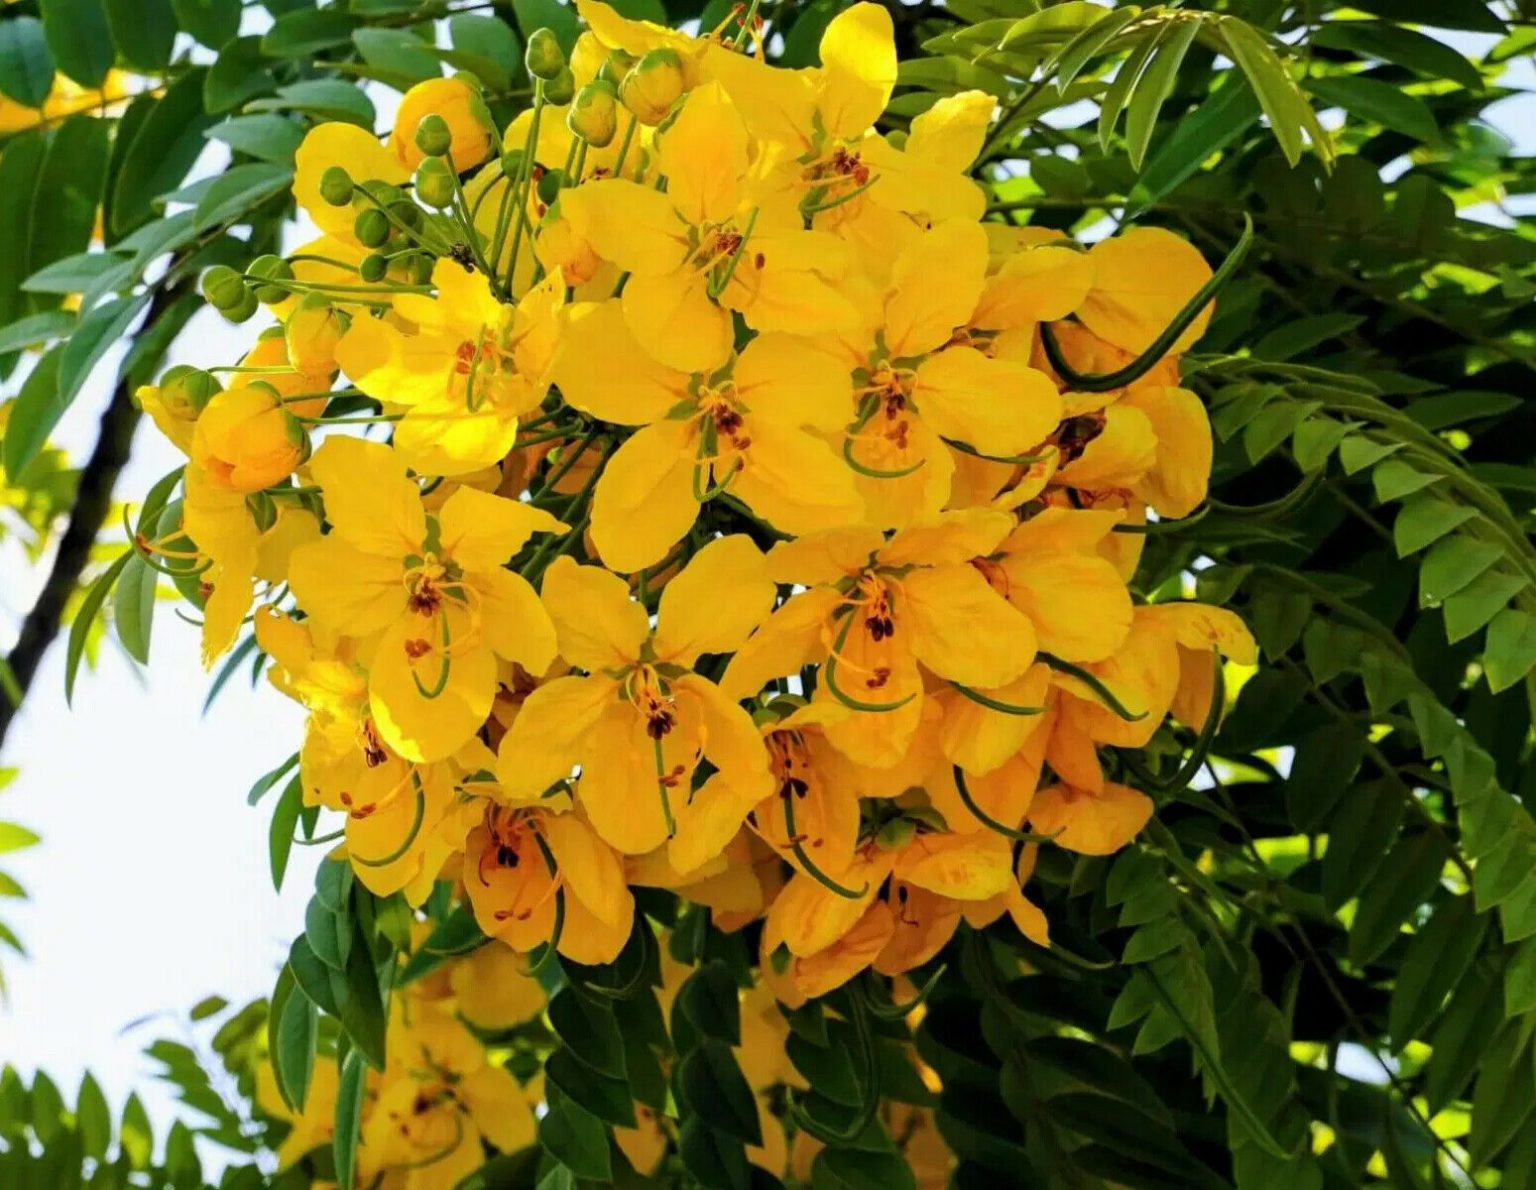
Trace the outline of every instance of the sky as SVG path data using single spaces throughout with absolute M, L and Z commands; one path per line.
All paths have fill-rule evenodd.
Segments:
M 272 801 L 253 809 L 244 804 L 249 784 L 297 747 L 303 714 L 263 681 L 254 691 L 242 676 L 229 684 L 206 716 L 200 712 L 208 683 L 199 663 L 197 629 L 177 619 L 168 600 L 156 612 L 152 665 L 144 672 L 107 644 L 97 672 L 81 676 L 73 709 L 63 702 L 63 643 L 48 654 L 2 759 L 21 773 L 0 798 L 0 818 L 21 822 L 44 836 L 42 846 L 6 858 L 5 865 L 28 889 L 31 900 L 0 902 L 0 914 L 29 947 L 29 959 L 2 956 L 11 1000 L 0 1008 L 0 1058 L 25 1072 L 45 1068 L 71 1097 L 85 1069 L 92 1071 L 117 1109 L 131 1089 L 140 1092 L 161 1132 L 173 1113 L 171 1092 L 148 1077 L 155 1066 L 140 1051 L 157 1036 L 181 1036 L 187 1009 L 206 995 L 217 993 L 237 1004 L 269 992 L 292 937 L 300 931 L 318 849 L 296 848 L 283 893 L 274 892 L 267 868 L 266 834 Z M 180 338 L 170 361 L 206 365 L 231 362 L 254 337 L 253 326 L 231 327 L 206 309 Z M 118 489 L 120 499 L 137 500 L 182 458 L 146 421 Z M 89 453 L 117 355 L 113 355 L 67 414 L 55 438 L 77 459 Z M 0 551 L 0 631 L 30 604 L 36 581 L 15 553 Z M 1496 124 L 1526 152 L 1536 151 L 1536 97 L 1524 96 L 1495 107 Z M 1527 62 L 1511 83 L 1536 86 L 1536 73 Z M 1482 47 L 1471 34 L 1446 38 L 1469 52 Z M 158 1018 L 123 1032 L 134 1020 L 157 1014 Z M 221 167 L 216 151 L 199 168 Z

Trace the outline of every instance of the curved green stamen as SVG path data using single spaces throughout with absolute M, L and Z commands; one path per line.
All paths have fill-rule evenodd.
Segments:
M 917 695 L 916 690 L 900 700 L 884 703 L 868 702 L 854 698 L 840 689 L 836 679 L 839 652 L 843 647 L 853 623 L 854 613 L 850 611 L 847 621 L 841 630 L 826 661 L 823 671 L 823 677 L 829 690 L 838 701 L 851 709 L 871 713 L 882 713 L 892 711 L 906 705 Z
M 921 459 L 909 467 L 893 470 L 873 468 L 858 461 L 852 454 L 852 438 L 851 433 L 845 438 L 842 449 L 843 456 L 848 465 L 859 474 L 869 478 L 880 479 L 897 479 L 913 474 L 926 464 L 927 459 Z
M 951 680 L 950 686 L 969 700 L 994 711 L 1015 716 L 1031 716 L 1045 713 L 1045 706 L 1027 706 L 1008 703 L 984 694 L 972 688 Z
M 1147 712 L 1132 713 L 1108 688 L 1098 677 L 1085 669 L 1047 654 L 1042 654 L 1041 658 L 1054 670 L 1064 673 L 1081 681 L 1090 688 L 1109 710 L 1127 722 L 1136 722 L 1147 717 Z
M 829 877 L 812 861 L 797 837 L 798 833 L 794 819 L 793 791 L 786 788 L 782 795 L 786 829 L 791 851 L 806 873 L 828 890 L 839 896 L 854 900 L 862 898 L 869 890 L 868 881 L 857 891 L 848 888 Z
M 451 642 L 447 614 L 441 614 L 441 637 L 442 651 L 440 672 L 433 688 L 429 690 L 423 685 L 412 666 L 411 675 L 419 694 L 427 700 L 433 700 L 440 696 L 446 687 L 452 662 L 447 652 Z
M 1033 843 L 1050 842 L 1056 835 L 1041 835 L 1012 828 L 991 816 L 979 806 L 970 792 L 961 766 L 953 765 L 953 776 L 957 791 L 964 806 L 971 814 L 987 828 L 1000 835 L 1016 842 Z
M 350 857 L 353 863 L 367 867 L 385 867 L 396 862 L 406 855 L 419 836 L 423 825 L 425 814 L 425 791 L 414 769 L 411 773 L 411 779 L 415 786 L 416 798 L 413 820 L 404 839 L 393 852 L 383 857 L 374 859 L 354 855 Z

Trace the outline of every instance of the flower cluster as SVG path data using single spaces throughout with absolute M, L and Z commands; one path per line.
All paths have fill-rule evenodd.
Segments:
M 856 3 L 828 25 L 816 69 L 776 70 L 753 53 L 753 28 L 692 38 L 581 0 L 587 27 L 568 58 L 550 36 L 530 39 L 533 107 L 497 129 L 472 78 L 438 79 L 410 90 L 386 141 L 347 123 L 318 125 L 299 149 L 294 195 L 322 234 L 291 256 L 208 273 L 203 292 L 235 320 L 267 307 L 278 319 L 236 367 L 172 371 L 140 398 L 187 459 L 181 490 L 136 544 L 202 611 L 205 660 L 223 656 L 251 618 L 274 685 L 309 709 L 300 767 L 305 803 L 340 815 L 343 856 L 367 890 L 418 905 L 446 881 L 497 946 L 475 958 L 491 981 L 515 953 L 610 963 L 632 935 L 636 887 L 675 890 L 728 931 L 760 922 L 762 995 L 794 1007 L 870 970 L 893 978 L 930 962 L 958 929 L 1008 918 L 1033 942 L 1048 946 L 1047 920 L 1023 891 L 1041 846 L 1104 856 L 1134 838 L 1154 809 L 1123 763 L 1171 715 L 1197 729 L 1221 713 L 1221 657 L 1252 662 L 1253 641 L 1231 613 L 1185 601 L 1138 602 L 1128 587 L 1150 524 L 1190 516 L 1205 500 L 1212 440 L 1201 400 L 1178 384 L 1178 356 L 1209 320 L 1209 269 L 1191 245 L 1164 230 L 1134 229 L 1086 248 L 1053 231 L 987 220 L 984 190 L 968 176 L 995 116 L 992 97 L 973 91 L 938 100 L 903 133 L 876 130 L 897 78 L 890 17 L 878 4 Z M 384 1074 L 360 1150 L 369 1169 L 445 1160 L 481 1134 L 505 1150 L 513 1116 L 480 1117 L 474 1102 L 511 1097 L 424 990 L 401 1002 L 390 1046 L 429 1048 L 455 1088 L 442 1094 Z

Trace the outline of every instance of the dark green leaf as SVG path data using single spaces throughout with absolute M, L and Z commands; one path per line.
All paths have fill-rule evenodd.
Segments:
M 93 88 L 101 84 L 113 64 L 114 49 L 102 0 L 41 0 L 40 9 L 48 46 L 60 71 L 84 87 Z
M 117 235 L 125 234 L 151 215 L 153 200 L 176 189 L 206 145 L 204 134 L 214 121 L 203 109 L 204 68 L 194 68 L 172 83 L 142 123 L 125 154 L 113 186 L 112 223 Z
M 1440 837 L 1428 830 L 1400 840 L 1392 849 L 1375 875 L 1362 890 L 1350 932 L 1348 952 L 1351 961 L 1360 964 L 1371 962 L 1398 938 L 1401 927 L 1438 886 L 1445 859 L 1445 846 Z
M 569 1048 L 563 1047 L 550 1054 L 545 1064 L 546 1077 L 569 1100 L 579 1105 L 600 1119 L 617 1126 L 635 1127 L 636 1119 L 632 1099 L 627 1083 L 622 1079 L 609 1077 L 599 1073 L 576 1058 Z
M 40 108 L 53 86 L 54 62 L 42 22 L 31 16 L 24 15 L 8 18 L 0 23 L 0 93 L 25 107 Z
M 539 1142 L 549 1155 L 566 1166 L 579 1177 L 607 1183 L 611 1177 L 611 1165 L 607 1132 L 601 1120 L 570 1100 L 556 1090 L 549 1097 L 548 1110 L 538 1123 Z
M 125 568 L 136 554 L 130 549 L 117 558 L 112 564 L 91 586 L 82 600 L 71 624 L 66 653 L 65 685 L 66 701 L 72 700 L 73 689 L 79 666 L 84 655 L 91 627 L 102 605 Z
M 241 13 L 241 0 L 171 0 L 172 9 L 182 29 L 207 47 L 218 50 L 233 38 L 239 29 Z
M 1311 38 L 1314 45 L 1351 51 L 1365 57 L 1397 64 L 1432 78 L 1451 79 L 1465 87 L 1477 89 L 1484 85 L 1480 72 L 1464 55 L 1443 41 L 1398 24 L 1382 21 L 1333 20 L 1322 25 Z
M 118 50 L 129 66 L 148 71 L 159 71 L 169 63 L 177 29 L 176 18 L 169 0 L 104 0 L 108 26 Z
M 353 1176 L 366 1088 L 367 1068 L 360 1053 L 355 1049 L 348 1052 L 341 1065 L 335 1108 L 333 1150 L 337 1185 L 350 1186 L 354 1184 Z
M 196 208 L 195 225 L 199 232 L 215 226 L 243 221 L 257 207 L 274 195 L 287 190 L 293 179 L 293 171 L 285 166 L 268 163 L 253 163 L 233 167 L 215 181 L 205 193 Z
M 712 1128 L 700 1118 L 692 1117 L 684 1120 L 679 1136 L 679 1153 L 686 1168 L 708 1190 L 746 1190 L 750 1182 L 750 1170 L 742 1142 Z
M 280 891 L 293 845 L 294 834 L 303 805 L 302 796 L 302 782 L 297 773 L 289 782 L 275 806 L 269 832 L 269 852 L 270 870 L 275 890 Z
M 358 21 L 353 15 L 334 8 L 302 9 L 279 16 L 263 37 L 261 47 L 266 55 L 281 58 L 309 58 L 323 51 L 348 44 Z
M 740 1011 L 736 981 L 728 966 L 718 959 L 705 964 L 692 974 L 679 991 L 674 1012 L 681 1011 L 700 1034 L 736 1045 L 741 1041 Z
M 566 987 L 553 997 L 548 1006 L 550 1025 L 576 1057 L 599 1074 L 616 1079 L 623 1079 L 626 1073 L 623 1038 L 611 1008 L 607 1005 L 584 997 Z
M 1357 76 L 1333 76 L 1306 80 L 1305 89 L 1326 104 L 1340 107 L 1359 118 L 1423 141 L 1433 141 L 1439 138 L 1439 129 L 1429 108 L 1422 101 L 1393 85 Z
M 113 622 L 119 639 L 130 656 L 142 664 L 148 663 L 158 573 L 145 562 L 142 556 L 134 555 L 124 570 L 116 587 Z
M 246 108 L 252 111 L 294 111 L 312 115 L 319 119 L 354 123 L 371 131 L 375 116 L 373 105 L 365 93 L 353 84 L 332 79 L 319 79 L 295 83 L 278 88 L 277 97 L 254 100 Z
M 217 58 L 208 71 L 204 84 L 204 106 L 209 113 L 224 113 L 255 97 L 270 94 L 277 89 L 277 79 L 267 65 L 267 57 L 262 53 L 260 37 L 248 36 L 234 39 L 223 46 Z
M 290 166 L 304 135 L 304 129 L 294 121 L 275 114 L 260 114 L 233 118 L 208 129 L 205 135 L 229 145 L 234 151 L 283 166 Z
M 12 483 L 16 483 L 27 466 L 42 448 L 63 412 L 63 406 L 58 397 L 58 376 L 65 344 L 58 344 L 40 358 L 28 375 L 11 407 L 5 435 L 0 444 L 6 471 Z
M 757 1145 L 763 1143 L 756 1102 L 730 1048 L 718 1041 L 705 1038 L 695 1050 L 684 1057 L 679 1072 L 679 1088 L 683 1098 L 692 1112 L 712 1127 L 748 1144 Z

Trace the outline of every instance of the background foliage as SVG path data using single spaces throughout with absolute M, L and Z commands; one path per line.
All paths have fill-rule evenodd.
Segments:
M 893 1103 L 934 1107 L 961 1186 L 1536 1186 L 1536 766 L 1529 763 L 1536 660 L 1536 552 L 1533 548 L 1536 223 L 1503 204 L 1532 193 L 1536 172 L 1482 116 L 1509 94 L 1500 73 L 1536 48 L 1536 9 L 1457 0 L 1256 0 L 1142 7 L 1034 0 L 893 4 L 904 61 L 892 127 L 949 91 L 983 88 L 1004 113 L 977 169 L 993 186 L 993 217 L 1077 230 L 1131 221 L 1170 227 L 1220 259 L 1253 221 L 1253 245 L 1185 369 L 1208 402 L 1219 445 L 1206 515 L 1148 535 L 1140 591 L 1189 588 L 1244 615 L 1264 650 L 1193 782 L 1184 759 L 1195 741 L 1165 728 L 1160 770 L 1131 778 L 1161 801 L 1143 839 L 1110 861 L 1043 849 L 1034 887 L 1058 943 L 1048 953 L 1003 933 L 957 938 L 915 1029 L 872 1012 L 862 988 L 791 1016 L 790 1060 L 817 1087 L 795 1118 L 833 1140 L 811 1172 L 814 1187 L 911 1186 Z M 505 120 L 526 96 L 520 39 L 543 24 L 572 39 L 574 12 L 553 0 L 463 6 L 407 0 L 271 1 L 245 14 L 237 0 L 41 0 L 0 11 L 0 375 L 6 375 L 0 527 L 49 573 L 1 666 L 0 739 L 70 611 L 71 676 L 106 618 L 131 656 L 148 653 L 150 600 L 84 588 L 121 550 L 100 547 L 138 414 L 130 398 L 198 306 L 190 285 L 208 264 L 242 264 L 279 244 L 295 149 L 311 121 L 375 122 L 364 80 L 398 89 L 448 68 L 475 72 Z M 193 1133 L 225 1147 L 228 1185 L 258 1184 L 283 1126 L 250 1107 L 269 1027 L 284 1092 L 302 1098 L 311 1053 L 379 1045 L 402 935 L 399 907 L 351 886 L 322 889 L 268 1009 L 200 1005 L 217 1034 L 153 1047 L 190 1111 L 158 1146 L 134 1100 L 115 1122 L 90 1080 L 69 1105 L 45 1075 L 0 1078 L 0 1180 L 7 1185 L 202 1185 Z M 658 1004 L 659 958 L 641 932 L 612 972 L 549 969 L 567 1007 L 505 1039 L 522 1073 L 546 1061 L 549 1105 L 537 1152 L 504 1159 L 484 1185 L 637 1181 L 605 1134 L 639 1103 L 679 1113 L 679 1142 L 662 1179 L 744 1187 L 756 1121 L 734 1095 L 735 985 L 756 949 L 660 894 L 644 906 L 679 960 L 703 962 L 665 1019 Z M 93 455 L 72 465 L 47 444 L 58 419 L 121 338 L 128 337 Z M 772 55 L 806 65 L 837 0 L 766 3 Z M 281 880 L 300 805 L 283 767 L 250 792 L 273 813 L 273 878 Z M 627 0 L 628 15 L 718 25 L 730 0 Z M 472 945 L 472 926 L 448 917 L 413 963 Z M 939 1096 L 902 1074 L 908 1044 L 943 1077 Z M 1447 45 L 1442 30 L 1488 35 L 1477 59 Z M 187 184 L 197 160 L 227 150 L 228 166 Z M 334 1174 L 322 1151 L 283 1184 Z M 0 823 L 0 853 L 33 841 L 22 828 Z M 344 935 L 353 961 L 330 964 Z

